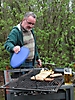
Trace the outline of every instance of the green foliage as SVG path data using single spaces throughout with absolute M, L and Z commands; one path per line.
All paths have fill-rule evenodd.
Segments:
M 44 61 L 49 63 L 53 62 L 58 67 L 67 67 L 71 65 L 69 64 L 73 61 L 75 61 L 75 56 L 74 58 L 75 52 L 75 44 L 74 46 L 75 38 L 75 32 L 74 34 L 75 26 L 75 15 L 74 13 L 69 11 L 70 10 L 65 8 L 67 7 L 68 9 L 68 3 L 70 3 L 66 0 L 65 2 L 60 2 L 60 4 L 58 4 L 59 2 L 52 1 L 54 2 L 50 3 L 51 9 L 52 7 L 51 11 L 45 12 L 44 17 L 42 15 L 44 21 L 43 22 L 45 23 L 42 23 L 43 25 L 42 24 L 43 28 L 42 26 L 43 32 L 41 29 L 37 28 L 36 32 L 38 37 L 37 36 L 38 42 L 38 43 L 41 53 L 40 52 L 42 60 L 44 60 Z M 48 13 L 49 15 L 45 17 L 45 15 L 47 15 Z M 39 44 L 42 43 L 42 46 Z M 74 66 L 70 66 L 73 67 L 74 70 Z M 47 25 L 44 24 L 48 23 L 47 24 Z M 49 18 L 47 18 L 48 16 Z M 50 19 L 50 22 L 49 20 Z
M 3 44 L 5 43 L 0 43 L 0 70 L 2 70 L 6 69 L 6 66 L 10 66 L 9 61 L 9 53 L 4 49 L 4 45 Z
M 75 3 L 73 0 L 73 2 L 70 9 L 69 4 L 69 0 L 61 1 L 63 0 L 52 0 L 51 2 L 48 0 L 24 0 L 26 1 L 20 0 L 13 0 L 15 1 L 5 0 L 7 1 L 3 3 L 3 7 L 1 7 L 0 16 L 1 21 L 0 26 L 1 31 L 0 32 L 0 42 L 2 42 L 4 42 L 5 41 L 7 36 L 14 25 L 16 25 L 21 21 L 23 17 L 25 12 L 29 11 L 33 11 L 36 13 L 37 17 L 37 22 L 35 27 L 35 31 L 38 47 L 41 59 L 42 59 L 43 63 L 50 63 L 50 67 L 51 65 L 54 66 L 55 64 L 55 67 L 65 67 L 69 66 L 73 68 L 74 71 L 74 67 L 72 63 L 73 62 L 75 62 L 75 12 L 75 6 L 74 8 Z M 0 58 L 1 62 L 0 65 L 0 69 L 4 68 L 5 66 L 9 65 L 9 56 L 8 52 L 5 51 L 7 50 L 2 49 L 3 47 L 2 43 L 1 44 L 1 54 Z

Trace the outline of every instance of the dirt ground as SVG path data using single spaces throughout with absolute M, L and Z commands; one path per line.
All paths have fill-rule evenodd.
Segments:
M 4 76 L 3 71 L 0 71 L 0 86 L 4 85 Z M 3 100 L 4 100 L 4 89 L 0 89 L 0 99 Z

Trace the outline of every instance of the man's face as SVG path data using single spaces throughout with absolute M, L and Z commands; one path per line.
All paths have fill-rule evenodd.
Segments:
M 36 18 L 34 18 L 31 16 L 27 17 L 29 18 L 24 18 L 24 20 L 22 22 L 22 27 L 29 31 L 33 28 L 36 22 Z

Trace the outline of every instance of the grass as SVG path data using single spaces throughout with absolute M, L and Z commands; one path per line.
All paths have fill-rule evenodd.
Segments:
M 5 100 L 4 96 L 0 95 L 0 100 Z

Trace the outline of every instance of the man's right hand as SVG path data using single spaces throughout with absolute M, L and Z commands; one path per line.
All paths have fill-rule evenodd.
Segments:
M 13 49 L 14 52 L 17 53 L 20 51 L 20 46 L 15 46 Z

